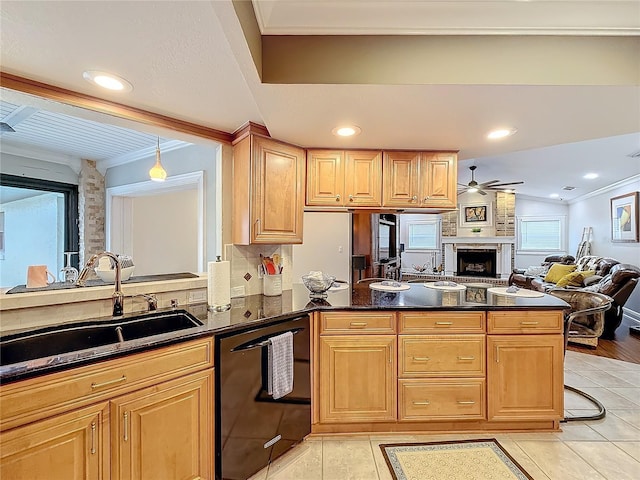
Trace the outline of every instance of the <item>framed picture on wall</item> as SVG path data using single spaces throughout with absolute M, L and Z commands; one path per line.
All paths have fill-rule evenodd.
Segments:
M 486 204 L 476 204 L 460 205 L 460 218 L 459 223 L 461 227 L 468 228 L 487 226 L 492 225 L 492 207 L 490 202 Z
M 639 217 L 638 204 L 639 192 L 633 192 L 631 193 L 611 198 L 611 214 L 612 236 L 612 242 L 639 242 Z

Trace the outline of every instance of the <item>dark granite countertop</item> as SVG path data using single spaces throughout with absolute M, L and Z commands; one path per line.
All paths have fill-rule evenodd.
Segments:
M 242 329 L 249 325 L 255 327 L 321 309 L 382 310 L 520 310 L 537 309 L 550 310 L 566 309 L 570 306 L 561 299 L 548 295 L 536 298 L 531 298 L 497 295 L 486 290 L 493 285 L 481 284 L 467 284 L 467 289 L 460 291 L 446 291 L 433 289 L 417 283 L 408 290 L 397 292 L 384 292 L 372 290 L 365 284 L 337 291 L 330 291 L 326 299 L 314 300 L 310 298 L 308 290 L 301 284 L 294 284 L 292 290 L 284 291 L 282 295 L 273 297 L 258 295 L 232 299 L 232 309 L 222 312 L 208 312 L 206 304 L 191 305 L 185 309 L 203 322 L 203 326 L 104 346 L 90 349 L 62 354 L 10 365 L 0 365 L 0 382 L 5 383 L 74 367 L 209 335 L 219 335 Z M 98 320 L 113 320 L 112 316 Z

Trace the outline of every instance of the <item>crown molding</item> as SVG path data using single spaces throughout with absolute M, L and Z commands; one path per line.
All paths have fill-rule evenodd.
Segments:
M 55 153 L 50 150 L 42 149 L 32 146 L 25 146 L 9 143 L 3 139 L 0 150 L 3 154 L 6 154 L 23 157 L 53 163 L 65 165 L 72 169 L 77 174 L 79 174 L 81 167 L 81 158 L 65 154 Z
M 588 199 L 611 191 L 625 186 L 633 184 L 640 181 L 640 173 L 624 180 L 619 181 L 612 184 L 593 191 L 575 198 L 567 202 L 568 204 L 572 204 L 580 202 Z
M 109 168 L 134 162 L 143 159 L 149 158 L 155 155 L 156 146 L 152 146 L 111 158 L 98 161 L 97 164 L 97 168 L 103 176 Z M 191 146 L 193 144 L 177 140 L 171 140 L 160 143 L 160 150 L 161 154 Z

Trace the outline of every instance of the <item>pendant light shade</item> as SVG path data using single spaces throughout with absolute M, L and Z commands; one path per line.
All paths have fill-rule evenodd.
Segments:
M 156 181 L 164 181 L 167 176 L 167 172 L 163 167 L 161 163 L 159 143 L 159 136 L 158 138 L 158 142 L 156 150 L 156 162 L 154 166 L 149 170 L 149 175 L 151 180 Z

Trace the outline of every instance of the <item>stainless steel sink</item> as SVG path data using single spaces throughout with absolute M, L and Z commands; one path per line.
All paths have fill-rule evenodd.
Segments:
M 108 345 L 201 326 L 201 322 L 184 310 L 176 310 L 165 312 L 155 312 L 113 321 L 90 321 L 51 327 L 23 333 L 5 336 L 0 338 L 0 364 L 6 365 Z

